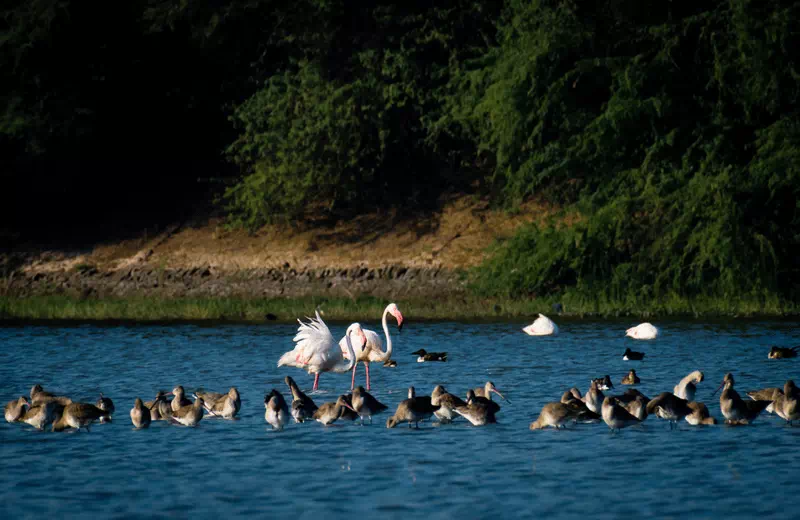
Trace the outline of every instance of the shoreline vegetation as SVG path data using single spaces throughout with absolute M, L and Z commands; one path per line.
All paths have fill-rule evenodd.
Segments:
M 98 299 L 63 296 L 40 296 L 21 298 L 0 296 L 0 324 L 5 322 L 211 322 L 252 323 L 295 323 L 296 319 L 312 315 L 318 307 L 326 321 L 372 321 L 380 315 L 388 300 L 370 297 L 350 298 L 314 298 L 310 297 L 257 299 L 235 298 L 147 298 L 139 297 Z M 464 298 L 422 299 L 397 300 L 406 315 L 418 321 L 532 319 L 540 312 L 553 318 L 634 317 L 640 319 L 740 317 L 794 317 L 800 315 L 797 305 L 776 300 L 764 301 L 725 298 L 688 300 L 679 298 L 649 303 L 633 303 L 583 300 L 567 296 L 561 299 L 549 298 L 530 300 Z M 564 312 L 554 312 L 553 305 L 561 302 Z

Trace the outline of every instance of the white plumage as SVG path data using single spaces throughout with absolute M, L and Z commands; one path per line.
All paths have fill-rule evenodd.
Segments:
M 558 334 L 558 328 L 554 322 L 542 314 L 538 314 L 538 318 L 530 325 L 522 329 L 526 333 L 533 336 L 554 335 Z
M 640 339 L 644 340 L 655 339 L 659 334 L 659 329 L 647 322 L 646 322 L 633 327 L 626 330 L 626 336 L 630 337 L 634 339 Z

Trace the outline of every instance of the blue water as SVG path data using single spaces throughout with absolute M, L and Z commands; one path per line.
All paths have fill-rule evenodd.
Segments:
M 115 401 L 117 411 L 112 424 L 95 425 L 90 433 L 43 433 L 21 424 L 0 423 L 0 517 L 210 517 L 246 515 L 310 518 L 341 518 L 373 513 L 388 518 L 569 517 L 573 518 L 668 517 L 788 518 L 794 514 L 794 498 L 800 494 L 800 427 L 790 428 L 775 416 L 765 414 L 748 427 L 692 427 L 684 422 L 676 432 L 652 416 L 643 424 L 612 435 L 604 423 L 571 426 L 566 430 L 529 431 L 528 426 L 546 402 L 555 401 L 573 384 L 585 392 L 590 378 L 609 374 L 616 383 L 633 366 L 643 381 L 637 388 L 651 397 L 670 389 L 691 370 L 702 369 L 706 377 L 696 396 L 720 419 L 718 396 L 710 397 L 726 372 L 734 372 L 739 392 L 783 383 L 797 375 L 797 360 L 767 360 L 768 347 L 800 345 L 797 323 L 776 321 L 662 322 L 663 336 L 649 343 L 624 338 L 624 331 L 633 321 L 561 321 L 558 337 L 533 338 L 520 333 L 521 323 L 468 324 L 450 323 L 409 324 L 395 341 L 396 369 L 372 366 L 373 394 L 393 410 L 412 384 L 424 394 L 440 383 L 458 395 L 491 379 L 509 399 L 498 416 L 499 424 L 477 429 L 463 422 L 448 425 L 426 422 L 419 430 L 385 429 L 385 413 L 371 427 L 350 423 L 326 428 L 317 423 L 291 424 L 283 432 L 273 432 L 264 421 L 263 395 L 274 387 L 290 397 L 282 378 L 289 373 L 308 391 L 313 378 L 295 368 L 275 368 L 279 354 L 291 349 L 295 328 L 289 325 L 0 327 L 0 395 L 3 403 L 28 392 L 33 384 L 92 403 L 101 391 Z M 205 419 L 195 429 L 155 422 L 149 430 L 134 431 L 127 415 L 136 396 L 151 400 L 157 390 L 180 385 L 218 391 L 237 385 L 243 398 L 240 421 Z M 350 375 L 322 374 L 318 405 L 349 390 Z M 409 353 L 419 348 L 449 352 L 448 363 L 417 363 Z M 620 357 L 627 346 L 647 353 L 643 362 L 623 362 Z M 344 323 L 330 325 L 338 339 L 344 332 Z

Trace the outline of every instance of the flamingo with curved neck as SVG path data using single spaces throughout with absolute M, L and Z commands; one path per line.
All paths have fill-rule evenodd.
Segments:
M 390 303 L 385 309 L 382 316 L 382 326 L 386 340 L 386 351 L 383 351 L 382 341 L 380 337 L 375 331 L 369 330 L 363 330 L 367 340 L 366 345 L 361 349 L 356 349 L 356 357 L 351 382 L 351 392 L 355 387 L 355 379 L 358 361 L 363 362 L 366 369 L 366 383 L 367 391 L 371 390 L 369 371 L 369 362 L 375 362 L 384 363 L 390 359 L 393 351 L 392 339 L 389 333 L 387 321 L 387 315 L 391 314 L 397 321 L 398 327 L 398 331 L 402 329 L 404 317 L 395 303 Z M 345 337 L 339 343 L 344 356 L 346 347 L 345 342 Z

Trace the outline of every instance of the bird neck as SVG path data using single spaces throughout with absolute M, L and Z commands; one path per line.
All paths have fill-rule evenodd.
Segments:
M 392 344 L 391 335 L 390 337 L 387 321 L 387 315 L 389 311 L 389 307 L 387 306 L 383 313 L 382 318 L 382 325 L 386 340 L 386 351 L 382 353 L 379 362 L 384 362 L 390 359 L 391 357 L 393 347 Z

